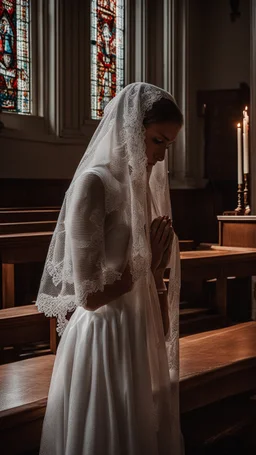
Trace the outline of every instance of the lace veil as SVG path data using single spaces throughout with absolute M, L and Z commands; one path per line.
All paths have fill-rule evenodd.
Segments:
M 173 99 L 170 94 L 155 86 L 144 83 L 133 83 L 122 90 L 105 108 L 104 116 L 91 140 L 66 193 L 49 249 L 42 277 L 37 300 L 38 309 L 47 315 L 57 317 L 57 331 L 61 336 L 67 322 L 66 317 L 68 312 L 72 311 L 78 306 L 85 306 L 88 294 L 103 289 L 105 284 L 110 284 L 120 278 L 128 260 L 134 281 L 150 272 L 151 255 L 149 245 L 149 232 L 151 219 L 158 215 L 171 214 L 171 210 L 166 162 L 158 163 L 151 172 L 150 185 L 152 208 L 151 213 L 147 212 L 148 183 L 147 178 L 143 120 L 146 111 L 151 109 L 153 103 L 163 97 Z M 178 241 L 175 237 L 171 262 L 171 271 L 169 291 L 170 331 L 167 338 L 172 342 L 168 344 L 170 350 L 176 349 L 176 356 L 169 353 L 172 359 L 177 358 L 179 280 L 180 282 Z M 110 250 L 109 244 L 114 245 L 113 236 L 119 237 L 122 233 L 117 255 L 114 248 Z M 117 232 L 108 232 L 108 222 L 116 217 Z M 122 261 L 116 259 L 122 257 Z

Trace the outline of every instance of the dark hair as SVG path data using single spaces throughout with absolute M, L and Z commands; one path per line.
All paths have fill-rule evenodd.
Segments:
M 177 124 L 181 126 L 183 125 L 183 116 L 178 106 L 172 100 L 165 98 L 161 98 L 160 100 L 155 102 L 150 110 L 146 112 L 143 123 L 144 126 L 154 123 L 172 122 Z

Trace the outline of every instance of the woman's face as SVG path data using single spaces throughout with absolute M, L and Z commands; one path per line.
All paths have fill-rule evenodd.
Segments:
M 151 170 L 154 165 L 159 161 L 163 161 L 165 157 L 166 150 L 168 149 L 169 145 L 175 141 L 177 135 L 181 128 L 178 124 L 171 122 L 165 122 L 163 123 L 153 123 L 146 126 L 145 139 L 146 149 L 146 153 L 148 161 L 148 169 Z

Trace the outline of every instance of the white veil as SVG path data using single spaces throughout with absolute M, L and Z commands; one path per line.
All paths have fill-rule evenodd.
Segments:
M 105 284 L 110 284 L 120 277 L 122 270 L 113 269 L 107 262 L 104 250 L 103 235 L 100 243 L 100 206 L 94 215 L 94 219 L 86 220 L 83 208 L 83 203 L 87 196 L 85 188 L 90 187 L 99 189 L 91 175 L 100 176 L 105 175 L 104 181 L 105 209 L 107 214 L 121 209 L 123 213 L 123 222 L 129 224 L 131 253 L 129 259 L 134 282 L 149 270 L 151 258 L 146 244 L 144 231 L 147 182 L 143 119 L 147 110 L 151 109 L 153 103 L 164 97 L 174 100 L 171 95 L 157 87 L 144 83 L 135 83 L 129 85 L 106 106 L 104 116 L 91 140 L 85 153 L 76 171 L 65 197 L 51 242 L 48 253 L 36 303 L 39 310 L 50 316 L 57 316 L 57 330 L 61 335 L 65 327 L 67 312 L 72 311 L 79 305 L 84 306 L 88 294 L 103 289 Z M 153 170 L 150 180 L 154 215 L 171 213 L 166 167 L 165 163 L 158 163 Z M 79 279 L 80 273 L 74 269 L 74 254 L 83 271 L 83 279 Z M 92 242 L 95 236 L 96 245 Z M 94 195 L 100 199 L 101 195 Z
M 145 235 L 145 228 L 149 232 L 150 222 L 155 216 L 169 214 L 171 217 L 171 209 L 166 161 L 156 164 L 152 171 L 150 182 L 152 208 L 151 213 L 145 213 L 147 196 L 147 178 L 143 120 L 146 112 L 151 109 L 154 103 L 163 97 L 175 101 L 169 93 L 149 84 L 143 83 L 135 83 L 129 85 L 116 96 L 105 108 L 104 116 L 91 140 L 74 176 L 63 203 L 49 249 L 36 303 L 38 309 L 48 316 L 57 318 L 57 331 L 61 336 L 67 323 L 66 314 L 79 306 L 85 306 L 88 294 L 103 289 L 105 284 L 110 284 L 119 279 L 128 259 L 134 281 L 149 272 L 151 257 L 147 242 L 149 237 Z M 121 229 L 128 226 L 129 234 L 129 254 L 124 246 L 126 253 L 123 264 L 113 265 L 115 261 L 106 256 L 106 246 L 104 242 L 104 216 L 118 211 L 122 219 Z M 170 346 L 177 348 L 178 338 L 178 305 L 180 282 L 180 274 L 178 242 L 175 236 L 171 261 L 171 271 L 169 293 L 170 332 L 168 338 L 171 342 Z M 88 215 L 91 193 L 96 201 L 93 212 Z M 175 357 L 170 353 L 169 359 L 172 364 Z
M 57 318 L 57 331 L 61 336 L 67 323 L 66 314 L 80 306 L 85 306 L 88 294 L 104 289 L 105 284 L 111 284 L 122 277 L 122 273 L 128 261 L 135 284 L 141 277 L 149 277 L 151 273 L 150 226 L 152 219 L 160 215 L 171 215 L 171 208 L 166 161 L 155 164 L 150 177 L 149 186 L 146 167 L 147 159 L 145 152 L 145 132 L 143 121 L 146 111 L 150 110 L 155 102 L 163 98 L 174 100 L 170 94 L 152 85 L 144 83 L 133 83 L 122 90 L 107 106 L 102 119 L 78 167 L 65 197 L 49 249 L 36 303 L 39 310 L 48 316 Z M 170 264 L 170 281 L 168 293 L 168 303 L 170 323 L 166 343 L 172 392 L 172 410 L 176 423 L 173 427 L 174 440 L 178 438 L 179 424 L 179 400 L 178 396 L 179 364 L 179 307 L 180 269 L 178 240 L 175 235 Z M 108 220 L 118 218 L 117 231 L 108 234 Z M 153 282 L 152 291 L 157 299 L 156 289 Z M 151 210 L 148 206 L 149 195 L 151 200 Z M 152 350 L 158 349 L 152 343 Z M 118 242 L 118 251 L 114 248 Z M 163 344 L 163 359 L 165 354 Z

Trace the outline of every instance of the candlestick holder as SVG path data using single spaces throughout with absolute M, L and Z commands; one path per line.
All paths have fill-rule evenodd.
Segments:
M 244 214 L 243 201 L 242 194 L 243 196 L 243 184 L 238 184 L 238 188 L 237 192 L 238 202 L 237 208 L 235 210 L 235 214 L 238 215 L 242 215 Z
M 251 213 L 251 209 L 249 203 L 249 175 L 250 174 L 246 173 L 244 175 L 244 213 L 245 215 L 249 215 Z

